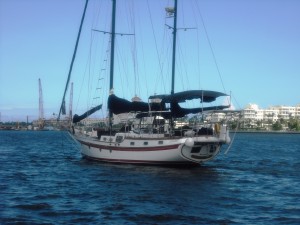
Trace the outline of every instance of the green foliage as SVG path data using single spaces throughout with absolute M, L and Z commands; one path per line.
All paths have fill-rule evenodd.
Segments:
M 237 121 L 231 121 L 233 122 L 229 122 L 229 126 L 230 130 L 236 130 L 237 129 L 239 125 Z
M 283 129 L 283 128 L 282 124 L 278 121 L 277 121 L 272 125 L 272 129 L 275 131 L 279 131 Z
M 288 123 L 288 127 L 290 130 L 299 131 L 300 131 L 300 121 L 294 118 L 293 118 L 289 120 Z

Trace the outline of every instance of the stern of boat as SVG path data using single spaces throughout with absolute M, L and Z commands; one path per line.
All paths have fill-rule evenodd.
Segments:
M 181 150 L 182 157 L 183 157 L 188 160 L 199 163 L 213 159 L 219 152 L 222 144 L 218 142 L 195 142 L 192 138 L 188 138 L 182 147 Z M 190 144 L 193 143 L 192 145 Z
M 194 137 L 188 137 L 185 141 L 181 148 L 181 153 L 182 157 L 193 162 L 199 163 L 211 160 L 212 159 L 219 153 L 222 145 L 225 144 L 229 144 L 231 140 L 229 134 L 229 130 L 228 130 L 226 125 L 220 125 L 222 126 L 217 125 L 215 128 L 215 131 L 213 135 L 206 135 Z

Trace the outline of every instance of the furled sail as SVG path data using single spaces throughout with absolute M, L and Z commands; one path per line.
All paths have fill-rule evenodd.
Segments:
M 137 101 L 131 102 L 125 99 L 120 98 L 116 96 L 113 94 L 111 94 L 108 99 L 108 108 L 112 113 L 117 114 L 132 112 L 144 112 L 153 111 L 164 110 L 165 108 L 163 104 L 157 103 L 148 103 L 140 101 Z
M 66 115 L 66 109 L 65 104 L 65 100 L 63 100 L 62 107 L 61 106 L 61 111 L 62 115 Z
M 83 114 L 79 116 L 76 113 L 73 117 L 73 123 L 75 123 L 79 122 L 95 112 L 102 108 L 102 104 L 99 105 L 89 110 Z

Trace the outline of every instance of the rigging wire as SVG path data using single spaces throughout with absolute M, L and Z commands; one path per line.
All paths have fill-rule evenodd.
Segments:
M 83 101 L 86 103 L 87 110 L 96 105 L 100 105 L 101 101 L 99 102 L 100 96 L 102 96 L 102 102 L 104 98 L 103 92 L 104 93 L 105 90 L 101 88 L 102 94 L 99 92 L 99 88 L 100 79 L 102 76 L 104 77 L 102 69 L 103 67 L 107 68 L 107 52 L 103 50 L 108 48 L 104 46 L 108 42 L 106 37 L 99 39 L 94 33 L 94 29 L 91 29 L 90 43 L 86 65 L 83 74 L 79 92 L 77 100 L 76 109 L 78 109 L 78 105 L 84 105 L 81 103 L 79 103 L 83 93 L 84 85 L 87 89 L 87 99 Z M 91 23 L 91 28 L 97 27 L 101 13 L 103 13 L 100 9 L 106 13 L 109 11 L 104 8 L 108 6 L 102 4 L 101 6 L 93 5 L 94 12 Z M 108 23 L 107 16 L 105 21 L 101 21 L 101 24 L 107 27 Z M 100 73 L 99 71 L 99 67 L 97 66 L 97 62 L 101 62 L 100 65 Z M 106 60 L 102 61 L 98 59 L 102 59 L 105 58 Z M 94 81 L 98 78 L 96 82 Z M 100 39 L 102 42 L 99 42 Z
M 137 56 L 136 37 L 137 36 L 133 35 L 133 39 L 129 40 L 129 41 L 131 48 L 131 52 L 133 64 L 134 82 L 134 93 L 136 96 L 139 91 L 140 90 L 137 90 L 139 86 L 139 78 L 138 69 Z M 132 0 L 130 6 L 128 2 L 127 1 L 129 10 L 128 9 L 129 14 L 127 16 L 127 21 L 129 29 L 133 31 L 132 33 L 134 34 L 136 33 L 135 26 L 135 20 L 134 7 L 133 1 Z
M 146 62 L 145 58 L 144 49 L 143 38 L 138 39 L 140 40 L 140 45 L 138 46 L 140 46 L 143 65 L 144 70 L 143 74 L 144 76 L 144 80 L 143 84 L 145 84 L 146 88 L 146 93 L 148 97 L 149 95 L 149 89 L 147 79 L 149 77 L 147 73 L 149 71 L 146 69 L 146 65 L 145 61 Z M 141 27 L 142 27 L 141 25 L 141 21 L 140 19 L 136 20 L 138 21 L 138 26 Z M 141 34 L 144 32 L 140 32 Z M 138 18 L 140 18 L 139 15 Z
M 60 115 L 63 109 L 64 104 L 65 100 L 65 97 L 69 84 L 74 63 L 77 51 L 79 41 L 81 33 L 82 27 L 84 20 L 87 7 L 88 3 L 88 0 L 86 0 L 86 1 L 80 25 L 79 30 L 77 37 L 77 38 L 74 51 L 73 54 L 70 66 L 67 80 L 63 97 L 60 109 L 59 111 L 58 120 L 60 119 Z
M 85 70 L 83 74 L 85 75 L 82 77 L 82 79 L 81 84 L 79 92 L 79 94 L 76 105 L 75 110 L 79 108 L 78 107 L 80 99 L 82 92 L 83 87 L 87 72 L 89 63 L 89 57 L 88 59 L 85 66 Z M 91 46 L 91 43 L 90 44 Z
M 90 50 L 90 54 L 89 58 L 90 62 L 89 74 L 88 89 L 88 98 L 86 102 L 88 102 L 87 109 L 89 109 L 95 106 L 100 104 L 99 100 L 101 95 L 100 95 L 98 87 L 99 87 L 99 82 L 100 78 L 102 75 L 102 67 L 101 62 L 100 65 L 100 73 L 99 70 L 99 66 L 98 61 L 99 63 L 100 61 L 99 58 L 107 57 L 106 56 L 106 55 L 103 56 L 106 40 L 106 38 L 95 38 L 97 37 L 93 31 L 95 30 L 93 28 L 92 30 L 91 41 Z M 101 13 L 100 10 L 102 7 L 96 5 L 96 2 L 94 7 L 95 11 L 93 18 L 91 27 L 97 27 Z M 108 24 L 106 19 L 104 24 Z M 99 39 L 103 41 L 100 43 Z M 99 52 L 100 52 L 100 56 L 99 57 Z M 96 82 L 94 81 L 97 80 Z
M 183 90 L 184 90 L 191 86 L 190 85 L 189 76 L 186 74 L 188 74 L 187 69 L 187 65 L 186 60 L 183 59 L 187 58 L 184 56 L 183 49 L 181 44 L 181 40 L 179 36 L 178 34 L 178 38 L 179 37 L 177 40 L 178 50 L 179 53 L 177 58 L 181 61 L 180 65 L 184 65 L 180 67 L 183 71 L 181 74 L 185 74 L 185 76 L 179 76 L 181 77 L 181 81 Z M 188 86 L 186 87 L 185 88 L 185 83 Z M 177 74 L 179 74 L 178 72 Z
M 225 93 L 226 93 L 226 91 L 222 77 L 220 71 L 216 58 L 215 54 L 213 50 L 211 42 L 206 28 L 203 17 L 201 13 L 200 8 L 197 1 L 195 1 L 197 7 L 196 7 L 199 13 L 203 27 L 205 32 L 206 38 L 207 38 L 210 49 L 211 50 L 215 65 L 216 65 L 217 70 L 219 77 L 221 81 L 222 86 Z
M 184 90 L 186 89 L 185 85 L 190 86 L 188 76 L 184 77 L 183 74 L 187 74 L 186 70 L 187 66 L 186 65 L 186 60 L 185 62 L 184 57 L 183 48 L 182 50 L 180 39 L 178 34 L 177 39 L 177 45 L 178 53 L 176 58 L 177 63 L 179 61 L 178 65 L 176 64 L 177 71 L 176 75 L 177 79 L 177 81 L 179 77 L 181 80 L 182 90 Z
M 76 111 L 78 110 L 78 106 L 83 92 L 83 86 L 84 86 L 87 74 L 87 70 L 88 71 L 90 76 L 92 52 L 93 47 L 93 43 L 95 38 L 92 32 L 91 31 L 88 56 L 83 74 L 80 84 L 80 89 L 79 89 L 77 101 L 75 109 Z M 99 20 L 100 10 L 102 7 L 95 6 L 95 2 L 94 4 L 91 8 L 96 9 L 94 10 L 98 9 L 96 13 L 96 17 L 94 13 L 92 24 L 92 27 Z M 88 98 L 86 102 L 88 103 L 87 105 L 89 105 L 89 103 L 87 102 L 91 99 Z M 90 94 L 88 91 L 88 96 L 90 96 Z M 86 107 L 89 108 L 88 106 Z M 88 79 L 90 79 L 89 77 Z M 90 83 L 89 81 L 88 83 Z
M 119 75 L 119 80 L 121 84 L 122 94 L 124 98 L 128 92 L 131 88 L 130 87 L 129 76 L 128 71 L 126 67 L 127 64 L 122 56 L 121 50 L 117 42 L 115 42 L 115 47 L 117 58 L 116 62 L 118 66 L 117 67 L 119 71 L 120 77 Z M 126 86 L 126 89 L 123 88 Z M 127 85 L 124 85 L 125 84 Z
M 201 72 L 200 66 L 201 62 L 200 57 L 200 46 L 201 45 L 197 44 L 197 61 L 196 66 L 197 64 L 197 69 L 199 76 L 197 76 L 198 80 L 198 85 L 200 86 L 198 86 L 201 91 L 202 87 Z M 201 43 L 200 40 L 198 28 L 196 34 L 197 42 L 195 43 Z M 197 14 L 195 12 L 195 7 L 192 6 L 193 18 L 196 18 L 197 16 Z M 195 19 L 196 27 L 199 27 L 197 19 L 196 21 Z
M 99 101 L 95 104 L 94 102 L 98 99 L 102 97 L 102 103 L 103 107 L 104 105 L 103 99 L 107 99 L 107 95 L 109 92 L 109 90 L 105 87 L 108 87 L 108 83 L 107 85 L 99 86 L 102 81 L 104 82 L 102 83 L 109 81 L 109 79 L 105 79 L 107 75 L 108 71 L 107 68 L 109 68 L 108 62 L 110 45 L 110 41 L 105 37 L 106 38 L 102 38 L 102 47 L 100 51 L 100 55 L 102 51 L 103 53 L 99 58 L 99 62 L 101 62 L 99 68 L 96 69 L 96 74 L 99 74 L 97 78 L 96 84 L 96 88 L 94 89 L 94 93 L 93 104 L 97 105 L 100 103 Z M 103 116 L 104 115 L 103 108 L 102 106 L 101 111 Z M 100 93 L 100 97 L 97 98 L 97 95 L 98 97 Z M 106 47 L 104 47 L 105 45 L 106 42 Z M 98 69 L 100 69 L 100 73 L 99 71 Z M 99 93 L 99 89 L 101 90 Z M 106 49 L 105 51 L 103 50 Z
M 237 104 L 239 109 L 243 109 L 242 108 L 233 94 L 231 94 L 231 96 L 235 101 L 236 105 Z
M 237 125 L 233 135 L 232 140 L 231 140 L 229 145 L 225 152 L 224 151 L 225 156 L 229 151 L 230 150 L 236 136 L 238 127 L 239 127 L 239 123 L 238 121 L 238 125 Z
M 155 33 L 154 28 L 152 17 L 151 10 L 150 11 L 149 1 L 147 0 L 147 5 L 148 11 L 150 18 L 151 26 L 154 39 L 155 43 L 155 47 L 158 58 L 159 63 L 160 75 L 157 80 L 155 87 L 157 87 L 157 83 L 159 80 L 160 77 L 161 79 L 163 80 L 162 83 L 165 83 L 163 73 L 163 67 L 161 62 L 161 58 L 159 54 L 158 48 L 157 41 Z M 163 84 L 164 88 L 165 89 L 165 85 L 164 86 Z M 165 90 L 163 90 L 165 91 L 167 90 Z
M 91 68 L 92 54 L 93 38 L 92 39 L 93 35 L 92 31 L 91 30 L 91 39 L 89 51 L 88 69 L 88 83 L 87 94 L 86 105 L 87 103 L 86 108 L 88 109 L 90 104 L 91 94 L 91 84 L 92 86 L 91 79 Z
M 125 69 L 125 65 L 124 61 L 123 61 L 121 56 L 120 49 L 117 42 L 116 43 L 116 53 L 118 60 L 116 60 L 117 64 L 118 64 L 119 74 L 121 85 L 123 97 L 125 97 L 125 93 L 126 91 L 124 90 L 124 86 L 125 80 L 128 85 L 128 75 Z M 123 70 L 122 71 L 121 66 L 123 66 Z M 123 78 L 123 74 L 124 76 L 124 81 Z

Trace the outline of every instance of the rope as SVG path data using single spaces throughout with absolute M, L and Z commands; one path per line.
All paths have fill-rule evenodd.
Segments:
M 235 130 L 234 134 L 230 143 L 228 147 L 224 153 L 226 155 L 229 151 L 230 150 L 235 138 L 237 131 L 237 130 L 239 126 L 239 124 L 238 124 Z

